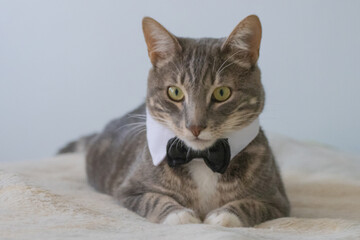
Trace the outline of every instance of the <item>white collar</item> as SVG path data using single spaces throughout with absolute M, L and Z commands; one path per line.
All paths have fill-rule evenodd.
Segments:
M 166 155 L 166 148 L 168 141 L 176 135 L 172 131 L 155 120 L 149 113 L 146 108 L 146 126 L 147 140 L 148 146 L 152 159 L 154 165 L 157 166 L 162 162 Z M 237 155 L 240 152 L 258 135 L 260 127 L 259 123 L 259 119 L 257 117 L 252 123 L 240 130 L 236 131 L 232 133 L 227 136 L 230 147 L 231 155 L 231 159 Z

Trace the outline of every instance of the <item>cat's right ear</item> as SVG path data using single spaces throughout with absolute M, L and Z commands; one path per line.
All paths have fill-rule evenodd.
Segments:
M 154 67 L 160 67 L 165 63 L 171 60 L 177 53 L 181 51 L 181 47 L 178 41 L 175 36 L 168 31 L 159 23 L 155 20 L 149 17 L 144 17 L 142 21 L 142 26 L 145 39 L 147 45 L 148 53 L 150 60 Z

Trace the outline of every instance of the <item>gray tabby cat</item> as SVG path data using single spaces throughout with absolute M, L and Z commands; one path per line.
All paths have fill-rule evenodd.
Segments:
M 224 174 L 211 171 L 204 162 L 196 159 L 186 164 L 172 168 L 164 160 L 157 166 L 153 165 L 147 142 L 145 127 L 146 110 L 158 122 L 171 130 L 192 149 L 207 149 L 218 139 L 243 128 L 256 119 L 264 108 L 264 92 L 260 79 L 260 71 L 257 65 L 261 36 L 261 25 L 257 16 L 251 15 L 240 22 L 226 39 L 214 39 L 208 38 L 196 39 L 175 37 L 154 19 L 146 17 L 143 20 L 143 30 L 151 62 L 153 66 L 149 72 L 147 98 L 145 103 L 130 113 L 109 123 L 102 133 L 88 137 L 67 146 L 61 152 L 75 151 L 84 142 L 87 150 L 86 167 L 89 182 L 96 190 L 112 195 L 125 207 L 155 223 L 176 224 L 201 223 L 231 227 L 249 227 L 271 219 L 289 216 L 289 204 L 280 175 L 266 137 L 261 129 L 253 141 L 232 159 Z

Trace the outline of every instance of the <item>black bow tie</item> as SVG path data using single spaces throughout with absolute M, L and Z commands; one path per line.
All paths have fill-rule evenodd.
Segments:
M 206 164 L 213 172 L 224 173 L 228 166 L 230 161 L 230 147 L 227 139 L 220 139 L 214 143 L 214 145 L 209 148 L 202 151 L 196 151 L 189 148 L 185 145 L 183 141 L 175 137 L 169 140 L 167 146 L 167 162 L 170 167 L 175 167 L 189 162 L 195 158 L 203 158 Z

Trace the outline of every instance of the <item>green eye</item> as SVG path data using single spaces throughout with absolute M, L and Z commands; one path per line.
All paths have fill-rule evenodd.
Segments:
M 221 102 L 225 101 L 230 97 L 231 93 L 231 92 L 230 88 L 226 87 L 219 87 L 215 89 L 212 96 L 213 96 L 213 97 L 216 101 Z
M 183 100 L 184 96 L 183 92 L 182 91 L 179 87 L 173 86 L 172 86 L 168 88 L 168 94 L 169 98 L 173 100 L 174 101 L 179 101 Z

